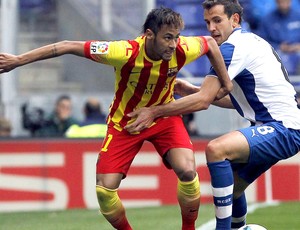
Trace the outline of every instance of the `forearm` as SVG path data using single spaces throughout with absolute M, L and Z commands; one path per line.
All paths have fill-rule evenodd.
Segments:
M 51 44 L 32 50 L 23 54 L 17 56 L 18 60 L 18 66 L 20 66 L 34 62 L 46 59 L 54 58 L 65 54 L 73 54 L 79 56 L 84 56 L 84 42 L 63 41 Z
M 196 94 L 192 94 L 188 96 L 179 99 L 168 104 L 153 107 L 152 110 L 153 113 L 155 118 L 159 117 L 172 116 L 184 114 L 186 114 L 198 111 L 207 109 L 209 105 L 203 102 L 198 100 L 197 92 Z
M 228 95 L 219 100 L 215 100 L 212 104 L 219 107 L 230 109 L 235 109 L 229 96 Z
M 193 87 L 195 93 L 189 95 L 179 99 L 175 101 L 165 105 L 156 106 L 151 109 L 155 118 L 159 117 L 176 115 L 189 113 L 202 110 L 206 110 L 215 99 L 216 95 L 220 88 L 220 83 L 217 77 L 206 77 L 203 82 L 201 87 Z

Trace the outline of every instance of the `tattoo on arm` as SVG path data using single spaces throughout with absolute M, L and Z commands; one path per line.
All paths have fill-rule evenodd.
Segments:
M 57 55 L 57 51 L 55 43 L 53 46 L 52 53 L 53 57 L 56 57 Z

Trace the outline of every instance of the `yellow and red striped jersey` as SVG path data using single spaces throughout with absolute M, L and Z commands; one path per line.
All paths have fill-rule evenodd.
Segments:
M 162 60 L 156 61 L 151 60 L 147 55 L 145 49 L 146 36 L 139 36 L 135 40 L 121 41 L 87 41 L 85 44 L 85 56 L 97 62 L 113 66 L 115 70 L 115 93 L 114 98 L 110 106 L 108 118 L 108 123 L 113 122 L 114 125 L 120 128 L 124 127 L 131 120 L 125 115 L 137 108 L 146 107 L 169 103 L 174 100 L 173 93 L 176 75 L 183 66 L 197 59 L 208 51 L 208 46 L 205 38 L 200 36 L 198 37 L 188 37 L 180 36 L 178 45 L 170 61 L 166 61 Z

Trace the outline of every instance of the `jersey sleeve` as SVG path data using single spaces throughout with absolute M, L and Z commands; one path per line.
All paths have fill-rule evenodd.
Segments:
M 220 50 L 224 60 L 230 79 L 233 80 L 244 68 L 245 70 L 245 60 L 247 60 L 247 58 L 246 51 L 242 52 L 240 49 L 236 49 L 236 48 L 233 44 L 229 43 L 224 43 L 220 46 Z M 216 75 L 215 69 L 211 68 L 209 74 L 214 75 Z
M 128 54 L 131 49 L 131 45 L 129 42 L 125 41 L 87 41 L 84 48 L 85 57 L 97 62 L 108 65 L 114 66 L 116 67 L 121 66 L 128 61 L 129 55 Z
M 186 56 L 186 60 L 185 64 L 187 64 L 195 60 L 201 56 L 202 56 L 208 52 L 208 46 L 207 41 L 204 36 L 199 36 L 189 37 L 181 36 L 180 39 L 180 45 L 184 51 Z

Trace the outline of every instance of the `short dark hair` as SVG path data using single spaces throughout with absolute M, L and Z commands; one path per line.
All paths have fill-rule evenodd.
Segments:
M 91 102 L 86 102 L 85 105 L 85 107 L 84 107 L 87 114 L 98 113 L 100 114 L 101 113 L 101 109 L 100 104 L 90 103 Z
M 163 7 L 162 7 L 151 10 L 147 16 L 146 20 L 143 26 L 143 33 L 145 33 L 147 29 L 153 30 L 154 34 L 157 34 L 160 29 L 163 25 L 173 25 L 181 30 L 184 29 L 184 22 L 181 15 L 178 13 L 169 8 Z
M 63 100 L 67 100 L 71 101 L 71 100 L 70 96 L 66 95 L 62 95 L 58 97 L 56 101 L 56 105 L 57 105 Z
M 238 0 L 205 0 L 202 4 L 203 8 L 207 10 L 211 9 L 213 6 L 218 5 L 223 5 L 224 7 L 224 12 L 228 17 L 229 19 L 233 14 L 237 13 L 240 17 L 239 22 L 240 25 L 242 23 L 243 11 L 243 9 Z

